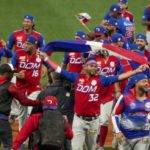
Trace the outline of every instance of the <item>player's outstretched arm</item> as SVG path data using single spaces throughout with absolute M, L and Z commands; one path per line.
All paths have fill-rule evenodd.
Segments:
M 46 53 L 40 52 L 39 50 L 38 54 L 42 60 L 43 60 L 46 65 L 46 67 L 49 67 L 55 70 L 55 72 L 59 73 L 63 76 L 67 78 L 72 82 L 75 82 L 79 75 L 78 73 L 74 73 L 67 71 L 63 69 L 57 64 L 51 60 L 49 58 Z
M 138 73 L 140 73 L 144 71 L 148 68 L 149 68 L 149 66 L 145 64 L 140 66 L 136 69 L 131 71 L 129 71 L 125 73 L 120 74 L 118 78 L 119 81 L 120 79 L 120 81 L 130 77 Z

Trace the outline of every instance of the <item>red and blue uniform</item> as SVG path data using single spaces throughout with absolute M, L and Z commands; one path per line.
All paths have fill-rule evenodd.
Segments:
M 128 20 L 124 18 L 121 17 L 117 19 L 117 28 L 118 28 L 117 32 L 121 34 L 126 38 L 129 43 L 132 43 L 133 41 L 134 36 L 134 32 L 135 28 L 134 30 L 134 24 Z
M 107 77 L 96 75 L 92 76 L 89 78 L 84 74 L 73 73 L 63 70 L 61 70 L 60 74 L 66 77 L 71 81 L 75 83 L 75 103 L 74 110 L 75 108 L 75 113 L 80 116 L 90 116 L 88 117 L 98 116 L 100 112 L 100 102 L 101 96 L 104 86 L 108 86 L 113 83 L 118 81 L 118 76 L 113 76 Z
M 12 58 L 12 63 L 14 67 L 17 72 L 24 71 L 25 75 L 25 77 L 26 78 L 22 79 L 17 78 L 17 87 L 18 87 L 25 90 L 27 93 L 28 94 L 32 93 L 34 91 L 40 90 L 41 86 L 40 88 L 41 71 L 41 69 L 43 62 L 36 54 L 30 55 L 25 51 L 19 50 L 15 52 Z
M 26 41 L 28 36 L 32 35 L 33 36 L 37 39 L 38 43 L 37 44 L 37 48 L 42 49 L 44 47 L 45 43 L 44 39 L 40 33 L 34 30 L 29 34 L 26 33 L 25 30 L 21 29 L 22 30 L 18 30 L 14 32 L 9 36 L 7 44 L 8 49 L 13 49 L 13 47 L 15 51 L 19 50 L 24 48 L 24 44 Z
M 134 16 L 130 11 L 126 10 L 127 11 L 122 12 L 121 16 L 126 19 L 133 23 L 134 23 Z
M 122 71 L 122 66 L 121 66 L 118 58 L 114 56 L 109 56 L 107 61 L 105 61 L 105 59 L 99 55 L 95 55 L 95 60 L 97 63 L 99 71 L 100 74 L 106 76 L 110 76 L 117 75 L 119 72 L 119 75 Z M 109 85 L 111 86 L 105 87 L 103 91 L 104 91 L 103 95 L 101 97 L 101 102 L 104 104 L 108 102 L 113 100 L 114 98 L 114 85 Z M 108 93 L 110 94 L 107 94 Z
M 122 99 L 118 100 L 115 107 L 113 111 L 113 117 L 112 117 L 115 130 L 116 130 L 116 132 L 122 131 L 126 138 L 131 139 L 146 137 L 149 137 L 150 135 L 149 126 L 148 115 L 150 112 L 150 97 L 145 98 L 145 100 L 141 101 L 136 98 L 134 94 L 130 91 L 126 93 L 125 93 Z M 119 118 L 121 114 L 122 119 L 119 119 Z
M 67 70 L 71 72 L 75 72 L 80 73 L 81 72 L 83 63 L 82 58 L 82 53 L 78 52 L 77 53 L 73 52 L 68 52 L 70 53 L 66 53 L 65 52 L 64 59 L 63 63 L 67 65 Z

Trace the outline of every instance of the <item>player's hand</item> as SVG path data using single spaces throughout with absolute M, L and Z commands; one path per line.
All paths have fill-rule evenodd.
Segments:
M 115 92 L 115 98 L 118 99 L 121 95 L 122 93 L 120 91 L 116 91 L 118 92 Z
M 63 115 L 63 117 L 65 121 L 66 124 L 68 121 L 68 119 L 66 115 Z
M 120 133 L 116 133 L 115 136 L 118 141 L 122 142 L 125 138 L 122 132 L 118 132 Z
M 2 38 L 0 41 L 1 42 L 3 47 L 6 47 L 6 43 Z
M 48 55 L 46 53 L 39 51 L 37 51 L 37 55 L 39 55 L 39 57 L 44 61 L 47 57 L 48 59 Z
M 140 73 L 144 71 L 149 68 L 149 66 L 145 64 L 144 65 L 140 65 L 136 70 L 135 68 L 135 73 Z
M 23 70 L 18 73 L 14 73 L 14 74 L 16 77 L 21 79 L 25 78 L 25 70 Z

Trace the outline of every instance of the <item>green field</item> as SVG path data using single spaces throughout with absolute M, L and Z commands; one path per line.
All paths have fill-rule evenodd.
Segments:
M 7 39 L 8 35 L 13 31 L 21 27 L 22 23 L 23 16 L 28 13 L 34 14 L 35 18 L 36 29 L 41 32 L 44 36 L 47 42 L 57 39 L 66 39 L 73 38 L 74 33 L 78 30 L 82 30 L 85 31 L 84 29 L 75 18 L 74 15 L 80 12 L 88 12 L 92 17 L 91 23 L 89 24 L 89 28 L 91 29 L 95 27 L 95 26 L 99 24 L 106 11 L 112 3 L 114 3 L 118 1 L 116 0 L 29 0 L 0 0 L 0 6 L 1 4 L 0 13 L 0 36 L 5 39 Z M 129 0 L 129 10 L 131 10 L 135 16 L 136 28 L 137 32 L 144 32 L 144 29 L 141 24 L 141 15 L 143 10 L 145 6 L 149 4 L 149 0 Z M 55 59 L 60 62 L 61 61 L 60 56 L 61 55 L 55 55 Z
M 85 31 L 85 30 L 79 23 L 75 18 L 74 15 L 80 12 L 88 12 L 92 17 L 91 23 L 89 24 L 89 28 L 91 29 L 95 27 L 95 26 L 99 24 L 106 11 L 112 3 L 114 3 L 118 1 L 116 0 L 0 0 L 0 37 L 4 38 L 6 40 L 10 33 L 15 30 L 21 27 L 22 25 L 23 16 L 26 14 L 30 13 L 35 16 L 35 19 L 36 29 L 42 33 L 45 38 L 47 42 L 58 39 L 69 39 L 73 38 L 74 34 L 77 30 L 81 30 Z M 150 0 L 129 0 L 129 10 L 135 15 L 136 31 L 139 32 L 145 32 L 145 29 L 142 27 L 141 22 L 141 18 L 143 10 L 146 5 L 150 4 Z M 61 54 L 58 54 L 54 56 L 55 61 L 61 62 Z

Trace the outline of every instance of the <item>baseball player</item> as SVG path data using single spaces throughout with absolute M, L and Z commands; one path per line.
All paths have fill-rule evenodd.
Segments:
M 13 78 L 13 73 L 14 73 L 10 66 L 11 65 L 5 64 L 1 64 L 0 67 L 0 147 L 2 143 L 3 145 L 3 149 L 5 150 L 9 150 L 11 149 L 12 139 L 12 130 L 9 121 L 9 116 L 11 109 L 11 104 L 14 99 L 12 98 L 14 97 L 23 105 L 29 106 L 28 105 L 32 106 L 36 106 L 41 104 L 41 102 L 37 100 L 38 101 L 33 101 L 29 99 L 26 98 L 26 97 L 21 90 L 22 89 L 17 88 L 16 85 L 11 82 L 12 76 Z
M 108 31 L 108 35 L 110 36 L 115 33 L 117 32 L 117 19 L 116 18 L 112 18 L 112 17 L 106 20 L 107 21 L 107 25 L 105 26 Z
M 83 54 L 79 52 L 78 53 L 72 52 L 68 52 L 70 53 L 66 53 L 64 54 L 64 58 L 62 66 L 65 70 L 67 68 L 68 71 L 75 72 L 79 72 L 77 73 L 81 72 L 83 63 Z M 84 32 L 80 31 L 77 31 L 75 34 L 75 40 L 80 41 L 86 40 L 87 36 Z
M 130 45 L 121 34 L 117 33 L 114 33 L 111 38 L 112 43 L 111 44 L 115 46 L 117 46 L 121 48 L 124 48 L 130 50 Z M 132 70 L 132 68 L 129 62 L 127 61 L 129 60 L 124 59 L 120 59 L 120 62 L 123 67 L 123 72 L 126 72 Z M 124 91 L 124 89 L 127 83 L 127 80 L 125 80 L 120 83 L 121 91 Z
M 137 34 L 135 38 L 135 42 L 134 42 L 137 46 L 138 44 L 138 49 L 142 52 L 143 52 L 145 56 L 146 56 L 149 61 L 150 61 L 150 53 L 149 49 L 146 48 L 146 47 L 148 43 L 145 35 L 141 33 L 140 33 L 138 34 Z
M 38 41 L 37 46 L 37 48 L 41 49 L 45 44 L 44 38 L 43 37 L 40 33 L 35 30 L 35 24 L 34 17 L 32 15 L 28 14 L 26 16 L 25 14 L 23 21 L 23 25 L 22 29 L 14 31 L 9 37 L 7 43 L 8 50 L 9 49 L 14 49 L 16 51 L 24 48 L 24 44 L 26 41 L 28 36 L 30 35 L 34 36 L 37 40 Z
M 24 50 L 22 50 L 22 49 L 15 52 L 13 56 L 11 61 L 14 68 L 16 72 L 15 74 L 16 78 L 16 86 L 23 90 L 27 97 L 30 97 L 30 99 L 35 100 L 39 93 L 40 93 L 41 89 L 40 81 L 41 77 L 41 69 L 43 62 L 37 54 L 37 44 L 38 42 L 34 36 L 28 36 L 27 40 L 24 45 Z M 19 127 L 22 127 L 22 125 L 27 116 L 27 114 L 30 114 L 32 108 L 30 106 L 27 110 L 27 107 L 20 107 L 21 112 L 20 110 L 21 115 L 19 121 Z
M 148 90 L 150 86 L 148 81 L 148 77 L 144 74 L 141 73 L 134 76 L 130 79 L 129 84 L 128 86 L 134 90 L 129 90 L 124 93 L 119 99 L 116 104 L 113 111 L 112 118 L 114 128 L 116 133 L 116 137 L 119 141 L 120 144 L 119 149 L 126 150 L 149 150 L 150 146 L 150 121 L 149 117 L 150 111 L 150 95 L 148 94 Z
M 119 96 L 121 95 L 121 91 L 118 83 L 115 83 L 115 84 L 108 86 L 103 89 L 103 94 L 102 94 L 100 99 L 101 103 L 100 112 L 100 124 L 99 137 L 98 141 L 99 145 L 99 149 L 104 149 L 104 146 L 106 138 L 108 132 L 108 128 L 110 116 L 112 109 L 113 104 L 115 99 L 115 94 Z M 117 74 L 122 72 L 122 67 L 118 58 L 114 56 L 109 56 L 108 52 L 105 50 L 101 51 L 103 52 L 98 53 L 93 56 L 94 59 L 97 63 L 98 68 L 100 75 L 106 76 L 110 76 L 117 75 Z
M 104 19 L 102 22 L 107 22 L 107 20 L 109 20 L 111 18 L 118 19 L 121 15 L 121 8 L 119 4 L 112 4 L 109 9 L 109 11 L 105 14 Z
M 118 3 L 120 6 L 122 10 L 121 16 L 126 19 L 133 23 L 134 23 L 134 16 L 128 9 L 128 0 L 119 0 L 119 3 Z
M 42 49 L 42 48 L 45 44 L 44 38 L 43 37 L 40 33 L 35 30 L 35 21 L 34 17 L 30 14 L 26 14 L 28 15 L 25 15 L 23 19 L 23 24 L 22 22 L 23 26 L 22 29 L 17 30 L 12 33 L 9 37 L 7 43 L 7 49 L 16 51 L 20 50 L 19 51 L 24 49 L 24 46 L 28 36 L 32 35 L 33 36 L 38 40 L 36 41 L 38 41 L 36 45 L 37 47 L 37 49 Z M 14 121 L 15 119 L 19 114 L 20 110 L 18 109 L 20 106 L 19 104 L 19 107 L 17 101 L 14 101 L 13 100 L 11 113 L 10 120 Z M 14 81 L 15 83 L 15 78 Z
M 133 51 L 146 58 L 149 60 L 150 60 L 150 55 L 149 51 L 145 49 L 145 47 L 147 43 L 146 36 L 142 34 L 138 34 L 135 39 L 135 45 L 132 45 L 132 51 Z M 134 61 L 129 61 L 130 65 L 132 68 L 133 69 L 137 68 L 139 65 L 140 64 L 138 64 Z M 147 75 L 149 79 L 150 77 L 150 69 L 146 69 L 143 73 Z
M 149 49 L 150 47 L 150 5 L 146 6 L 148 7 L 145 7 L 142 18 L 142 23 L 145 27 L 146 25 L 146 35 Z
M 94 41 L 101 42 L 106 44 L 110 43 L 109 34 L 108 36 L 109 32 L 104 26 L 100 25 L 96 27 L 95 26 L 94 33 L 95 37 Z
M 128 41 L 128 42 L 132 43 L 133 42 L 134 34 L 134 29 L 135 31 L 134 25 L 133 23 L 126 19 L 121 16 L 122 11 L 121 10 L 121 6 L 117 4 L 113 4 L 110 8 L 109 13 L 104 17 L 104 21 L 105 19 L 106 21 L 110 19 L 111 18 L 115 18 L 116 20 L 116 24 L 115 24 L 117 28 L 117 32 L 123 35 Z
M 41 57 L 45 58 L 45 60 L 49 66 L 50 65 L 57 72 L 66 77 L 71 81 L 75 83 L 75 98 L 74 113 L 75 111 L 73 122 L 73 128 L 74 136 L 72 142 L 72 146 L 73 150 L 76 150 L 83 149 L 83 145 L 86 138 L 86 144 L 89 150 L 95 150 L 96 144 L 96 140 L 99 127 L 100 102 L 100 98 L 103 91 L 104 86 L 107 86 L 114 83 L 129 77 L 146 69 L 147 65 L 142 66 L 137 69 L 136 70 L 125 73 L 118 76 L 114 76 L 106 77 L 98 75 L 97 68 L 97 62 L 94 60 L 87 60 L 87 61 L 84 65 L 83 72 L 81 73 L 75 73 L 69 72 L 64 70 L 46 57 L 46 54 L 40 52 Z

